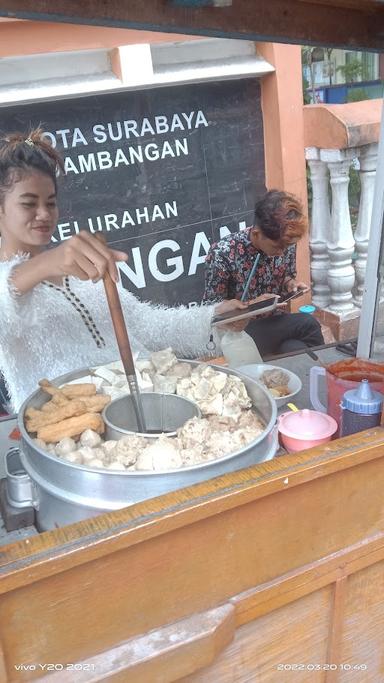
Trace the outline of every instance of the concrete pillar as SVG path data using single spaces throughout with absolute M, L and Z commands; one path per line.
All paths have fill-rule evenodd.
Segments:
M 348 189 L 349 181 L 349 170 L 352 160 L 357 154 L 356 149 L 347 150 L 320 150 L 320 159 L 327 162 L 330 173 L 330 179 L 332 194 L 331 229 L 328 241 L 328 250 L 330 265 L 328 277 L 331 294 L 331 302 L 328 310 L 342 316 L 354 312 L 355 308 L 352 298 L 352 291 L 355 281 L 355 272 L 351 262 L 355 244 L 351 224 L 349 209 Z
M 307 211 L 307 188 L 304 146 L 303 98 L 302 90 L 301 46 L 270 43 L 257 43 L 257 51 L 271 64 L 275 67 L 275 72 L 261 78 L 261 88 L 265 151 L 266 185 L 268 189 L 278 189 L 288 191 L 300 197 Z M 297 265 L 298 279 L 310 283 L 310 273 L 309 237 L 308 235 L 299 242 L 297 249 Z M 311 301 L 311 295 L 303 296 L 294 308 Z
M 306 148 L 307 163 L 310 170 L 310 178 L 312 189 L 312 211 L 310 225 L 311 271 L 312 287 L 312 301 L 319 309 L 326 308 L 330 303 L 330 288 L 328 282 L 329 259 L 327 245 L 330 234 L 330 223 L 331 219 L 329 201 L 329 176 L 327 164 L 321 160 L 319 150 L 315 148 Z
M 378 143 L 373 143 L 360 148 L 360 174 L 361 190 L 358 221 L 355 233 L 355 238 L 357 257 L 355 262 L 356 284 L 354 295 L 354 304 L 361 308 L 364 288 L 371 221 L 378 152 Z

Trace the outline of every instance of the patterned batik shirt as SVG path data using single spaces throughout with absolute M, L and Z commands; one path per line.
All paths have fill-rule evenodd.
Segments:
M 282 256 L 268 256 L 254 247 L 250 240 L 250 227 L 243 231 L 231 234 L 212 245 L 206 257 L 205 290 L 203 298 L 204 302 L 215 302 L 228 299 L 241 298 L 256 257 L 260 254 L 258 264 L 254 275 L 251 281 L 246 299 L 249 300 L 265 293 L 281 294 L 286 291 L 284 285 L 289 279 L 296 277 L 296 245 L 289 246 Z

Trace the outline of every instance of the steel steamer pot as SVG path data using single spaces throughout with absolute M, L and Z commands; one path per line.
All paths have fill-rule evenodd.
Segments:
M 241 449 L 222 458 L 193 466 L 158 472 L 128 471 L 124 472 L 90 468 L 57 458 L 39 448 L 26 431 L 24 425 L 24 413 L 28 407 L 39 409 L 49 399 L 41 389 L 37 391 L 26 400 L 21 408 L 18 419 L 21 436 L 21 446 L 20 450 L 21 470 L 16 472 L 23 484 L 23 491 L 30 490 L 25 500 L 18 499 L 17 507 L 34 505 L 37 527 L 41 532 L 70 524 L 106 512 L 119 509 L 135 503 L 192 485 L 196 483 L 272 459 L 277 449 L 277 431 L 275 427 L 277 412 L 275 401 L 261 383 L 234 370 L 212 365 L 219 371 L 241 378 L 256 409 L 266 426 L 263 432 L 253 441 Z M 82 370 L 64 375 L 52 382 L 58 386 L 88 375 L 90 370 Z M 17 488 L 17 477 L 14 478 L 13 491 Z M 185 361 L 192 365 L 199 365 L 198 361 Z

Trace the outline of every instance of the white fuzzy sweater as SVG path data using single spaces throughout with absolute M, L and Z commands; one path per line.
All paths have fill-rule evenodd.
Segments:
M 12 268 L 30 257 L 22 255 L 0 264 L 0 371 L 4 376 L 11 399 L 13 409 L 17 411 L 25 399 L 37 389 L 37 382 L 42 378 L 52 379 L 70 371 L 105 363 L 118 359 L 119 355 L 102 281 L 95 283 L 69 278 L 70 289 L 87 308 L 99 332 L 105 341 L 105 347 L 99 348 L 80 314 L 65 296 L 63 292 L 42 283 L 26 294 L 20 295 L 9 282 Z M 168 308 L 141 302 L 123 287 L 119 286 L 121 301 L 133 351 L 151 351 L 171 347 L 179 357 L 194 357 L 207 354 L 206 345 L 212 332 L 210 326 L 214 306 Z

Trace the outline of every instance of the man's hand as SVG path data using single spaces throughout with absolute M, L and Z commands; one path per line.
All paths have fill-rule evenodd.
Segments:
M 252 304 L 260 302 L 269 299 L 275 295 L 269 293 L 265 293 L 254 299 L 244 302 L 236 299 L 226 300 L 222 302 L 215 307 L 214 314 L 217 315 L 228 313 L 238 310 L 246 310 Z M 244 318 L 240 320 L 229 323 L 222 322 L 218 327 L 237 331 L 242 331 L 248 324 L 252 316 L 248 318 Z M 256 317 L 257 313 L 252 317 Z
M 232 299 L 230 300 L 226 300 L 217 305 L 214 310 L 214 315 L 220 315 L 234 311 L 239 310 L 245 310 L 248 308 L 249 302 L 242 302 L 236 299 Z M 236 330 L 241 331 L 246 325 L 248 321 L 247 319 L 243 319 L 238 321 L 230 323 L 223 323 L 218 326 L 221 328 Z
M 285 288 L 288 293 L 294 293 L 298 291 L 299 290 L 309 290 L 310 288 L 306 283 L 301 281 L 299 282 L 298 283 L 295 279 L 291 279 L 285 282 Z

